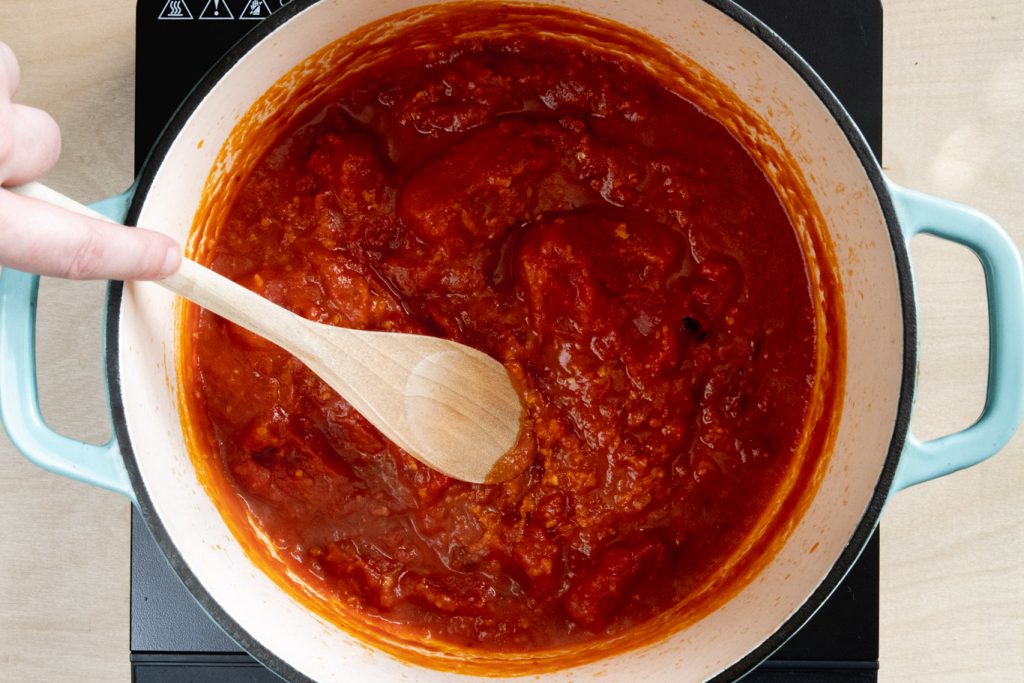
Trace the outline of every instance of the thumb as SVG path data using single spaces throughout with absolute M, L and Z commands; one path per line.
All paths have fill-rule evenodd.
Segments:
M 181 261 L 181 249 L 173 239 L 156 232 L 138 228 L 131 228 L 88 217 L 54 206 L 46 202 L 0 190 L 0 265 L 43 275 L 74 279 L 148 280 L 166 277 L 177 271 Z

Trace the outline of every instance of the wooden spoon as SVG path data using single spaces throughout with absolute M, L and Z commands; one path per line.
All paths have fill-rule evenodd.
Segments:
M 456 342 L 419 335 L 345 329 L 307 320 L 191 260 L 184 259 L 178 273 L 156 283 L 222 317 L 268 339 L 299 359 L 393 442 L 425 464 L 452 477 L 475 483 L 494 483 L 514 476 L 519 468 L 510 463 L 522 421 L 523 407 L 504 366 L 486 354 Z M 36 198 L 97 219 L 110 219 L 41 184 L 33 183 L 10 189 L 20 195 Z

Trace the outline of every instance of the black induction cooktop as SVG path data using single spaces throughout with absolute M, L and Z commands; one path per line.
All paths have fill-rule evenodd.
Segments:
M 139 515 L 133 509 L 131 561 L 131 657 L 133 682 L 142 683 L 259 683 L 280 680 L 250 657 L 212 622 L 177 579 Z M 182 100 L 213 64 L 247 31 L 292 0 L 138 0 L 137 6 L 135 171 L 139 171 L 158 136 Z M 860 127 L 877 157 L 881 149 L 882 67 L 882 12 L 879 0 L 737 0 L 795 48 L 826 81 Z M 752 683 L 860 683 L 878 680 L 878 537 L 877 532 L 850 573 L 810 622 L 768 660 L 743 680 Z

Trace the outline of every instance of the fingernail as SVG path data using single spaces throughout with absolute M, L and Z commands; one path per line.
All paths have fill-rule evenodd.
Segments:
M 160 271 L 161 277 L 168 277 L 176 272 L 180 266 L 181 259 L 178 246 L 172 244 L 168 249 Z

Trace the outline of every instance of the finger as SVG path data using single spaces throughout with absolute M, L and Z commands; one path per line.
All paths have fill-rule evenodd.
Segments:
M 129 228 L 64 210 L 47 203 L 0 190 L 0 263 L 19 270 L 72 279 L 101 279 L 134 280 L 158 279 L 175 273 L 181 262 L 180 247 L 171 238 L 156 232 L 138 228 Z
M 7 44 L 0 41 L 0 94 L 5 93 L 8 97 L 12 96 L 18 89 L 20 82 L 20 68 L 14 52 Z
M 38 109 L 22 105 L 14 104 L 10 108 L 8 125 L 0 127 L 0 185 L 16 186 L 38 178 L 53 167 L 60 155 L 61 147 L 61 137 L 58 125 L 48 113 Z

